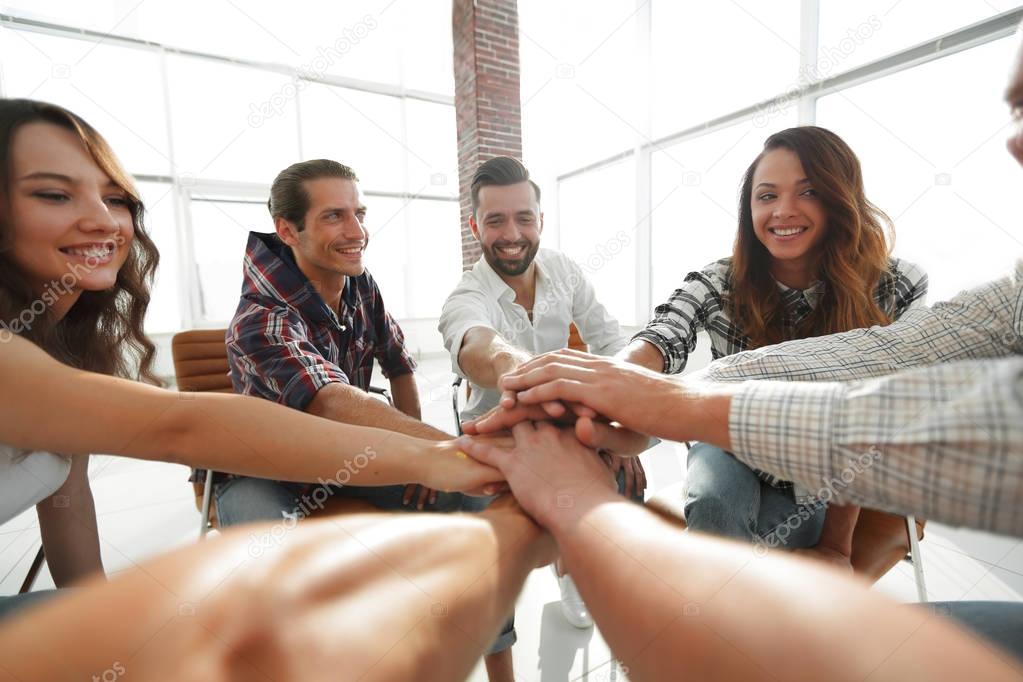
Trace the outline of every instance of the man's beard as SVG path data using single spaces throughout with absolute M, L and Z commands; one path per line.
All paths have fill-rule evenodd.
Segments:
M 506 276 L 517 276 L 523 274 L 534 260 L 539 248 L 539 243 L 533 243 L 523 240 L 514 245 L 522 245 L 525 249 L 521 258 L 511 261 L 503 259 L 497 249 L 498 243 L 490 247 L 483 247 L 484 256 L 493 269 Z M 499 244 L 503 246 L 510 246 L 507 244 Z

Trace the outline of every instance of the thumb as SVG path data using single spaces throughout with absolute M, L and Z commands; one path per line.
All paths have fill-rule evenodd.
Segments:
M 601 447 L 601 436 L 599 430 L 603 425 L 595 422 L 592 418 L 581 416 L 575 421 L 575 430 L 576 438 L 584 445 L 592 449 L 597 449 Z
M 492 467 L 499 470 L 508 456 L 507 452 L 488 443 L 474 440 L 468 436 L 463 436 L 456 439 L 456 444 L 461 451 L 476 461 Z

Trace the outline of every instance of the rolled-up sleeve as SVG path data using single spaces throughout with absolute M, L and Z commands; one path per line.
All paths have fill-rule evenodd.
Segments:
M 1023 536 L 1023 413 L 1023 357 L 960 362 L 901 372 L 880 378 L 849 383 L 753 381 L 744 384 L 733 397 L 728 421 L 734 456 L 748 465 L 796 482 L 824 501 L 834 499 L 903 514 L 914 514 L 946 523 Z
M 693 272 L 686 276 L 683 286 L 675 291 L 668 301 L 657 306 L 654 311 L 655 315 L 645 328 L 632 337 L 649 342 L 659 350 L 664 358 L 664 373 L 677 374 L 684 370 L 690 353 L 695 349 L 698 330 L 706 326 L 706 302 L 721 300 L 720 292 L 705 272 Z
M 453 372 L 462 377 L 467 378 L 458 363 L 458 356 L 466 333 L 471 329 L 481 327 L 496 330 L 489 313 L 486 297 L 482 292 L 459 285 L 445 301 L 437 328 L 443 337 L 445 347 L 450 354 Z
M 702 371 L 698 378 L 716 381 L 741 381 L 754 378 L 770 378 L 813 381 L 822 380 L 850 380 L 882 375 L 908 368 L 962 360 L 1005 357 L 1014 354 L 1023 354 L 1023 321 L 1019 312 L 1023 307 L 1023 261 L 1019 262 L 1015 274 L 962 293 L 947 302 L 940 302 L 929 308 L 912 308 L 889 326 L 863 329 L 827 336 L 787 342 L 721 358 Z
M 282 307 L 266 307 L 253 303 L 247 310 L 236 316 L 226 338 L 231 379 L 237 392 L 260 397 L 304 411 L 320 389 L 331 383 L 350 383 L 349 378 L 341 368 L 325 359 L 308 339 L 305 327 L 295 314 Z

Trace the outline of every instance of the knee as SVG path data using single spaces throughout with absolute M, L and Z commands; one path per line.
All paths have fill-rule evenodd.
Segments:
M 722 491 L 714 490 L 699 496 L 688 495 L 684 508 L 684 514 L 687 526 L 691 530 L 727 537 L 742 539 L 751 538 L 753 534 L 752 521 L 741 512 L 734 499 L 728 499 Z

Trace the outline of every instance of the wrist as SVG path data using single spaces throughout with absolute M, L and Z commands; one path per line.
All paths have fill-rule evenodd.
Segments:
M 542 525 L 547 528 L 560 545 L 562 539 L 574 534 L 590 515 L 596 512 L 603 504 L 616 502 L 620 498 L 615 492 L 594 486 L 594 489 L 590 489 L 579 495 L 559 495 L 554 505 L 549 511 L 545 518 L 541 520 Z

